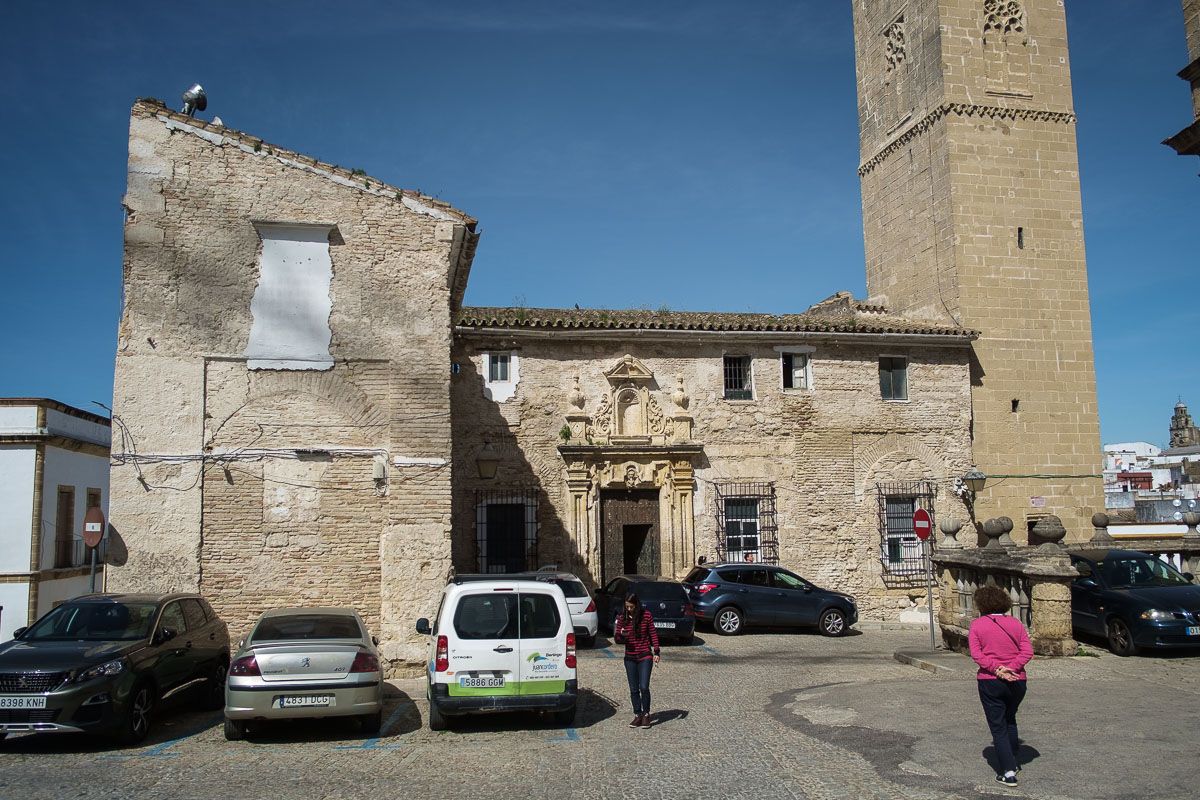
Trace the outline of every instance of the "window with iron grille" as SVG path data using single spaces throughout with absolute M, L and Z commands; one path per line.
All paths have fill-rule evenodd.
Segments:
M 893 575 L 921 575 L 924 571 L 924 553 L 923 546 L 913 531 L 913 517 L 917 508 L 925 509 L 933 519 L 936 488 L 933 483 L 925 481 L 878 483 L 876 489 L 879 507 L 880 557 L 885 573 Z
M 884 356 L 879 358 L 879 377 L 881 397 L 886 400 L 907 400 L 907 357 Z
M 752 400 L 751 359 L 747 356 L 728 356 L 724 356 L 724 399 L 733 400 Z
M 750 561 L 770 563 L 778 563 L 778 543 L 775 487 L 773 483 L 725 483 L 715 485 L 718 525 L 717 546 L 719 559 L 725 561 Z
M 532 488 L 480 490 L 476 492 L 476 559 L 478 572 L 501 574 L 537 569 L 538 532 L 538 491 Z

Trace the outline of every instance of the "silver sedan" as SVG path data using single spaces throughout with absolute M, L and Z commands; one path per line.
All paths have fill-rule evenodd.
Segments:
M 240 645 L 229 667 L 225 696 L 225 738 L 233 740 L 244 738 L 249 722 L 316 717 L 357 717 L 368 736 L 378 734 L 382 720 L 382 675 L 375 639 L 369 635 L 361 618 L 352 608 L 288 608 L 267 611 L 260 617 L 250 635 Z

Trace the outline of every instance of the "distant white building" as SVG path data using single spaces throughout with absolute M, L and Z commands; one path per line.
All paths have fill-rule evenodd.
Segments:
M 15 629 L 23 627 L 61 602 L 90 590 L 90 557 L 82 539 L 83 519 L 87 509 L 98 505 L 107 515 L 109 496 L 109 457 L 111 446 L 111 422 L 106 418 L 47 399 L 0 398 L 0 642 L 10 639 Z M 102 586 L 102 574 L 97 577 L 97 590 Z

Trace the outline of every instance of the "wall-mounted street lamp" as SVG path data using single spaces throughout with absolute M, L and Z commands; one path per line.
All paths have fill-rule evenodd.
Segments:
M 978 527 L 978 523 L 975 518 L 974 501 L 978 493 L 982 491 L 986 484 L 987 476 L 973 466 L 965 475 L 954 480 L 954 490 L 966 507 L 970 516 L 970 520 Z
M 977 494 L 985 488 L 986 480 L 986 475 L 974 467 L 962 478 L 963 482 L 971 492 L 973 494 Z
M 490 441 L 486 441 L 476 457 L 476 463 L 478 474 L 481 479 L 490 480 L 495 478 L 500 460 L 496 450 Z

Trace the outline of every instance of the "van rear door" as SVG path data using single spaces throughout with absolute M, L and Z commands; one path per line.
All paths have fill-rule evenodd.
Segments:
M 467 591 L 458 597 L 449 620 L 438 632 L 447 636 L 449 668 L 445 674 L 449 697 L 478 696 L 503 696 L 519 694 L 520 672 L 520 649 L 518 611 L 518 595 L 514 588 Z
M 520 682 L 520 695 L 560 694 L 566 691 L 566 681 L 575 678 L 575 670 L 566 666 L 566 636 L 573 629 L 562 590 L 552 584 L 536 587 L 522 588 L 520 592 L 519 614 L 521 635 Z

